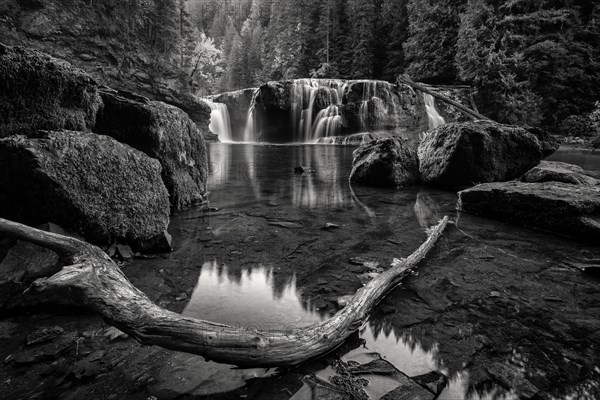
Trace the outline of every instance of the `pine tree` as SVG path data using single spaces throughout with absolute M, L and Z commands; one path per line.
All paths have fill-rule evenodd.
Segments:
M 382 33 L 377 36 L 386 38 L 385 45 L 385 51 L 382 58 L 383 67 L 382 74 L 382 78 L 389 81 L 395 81 L 397 76 L 404 72 L 407 64 L 403 46 L 408 37 L 408 13 L 407 6 L 408 0 L 384 0 L 381 9 Z
M 375 40 L 374 36 L 375 24 L 375 8 L 372 0 L 349 0 L 347 13 L 350 26 L 350 31 L 348 39 L 350 54 L 352 61 L 352 66 L 350 70 L 350 76 L 353 78 L 370 78 L 373 76 L 374 60 L 374 52 Z
M 409 0 L 407 7 L 409 26 L 409 35 L 404 45 L 404 53 L 409 63 L 406 72 L 415 79 L 424 81 L 450 83 L 456 80 L 456 70 L 454 66 L 454 59 L 456 52 L 456 44 L 460 19 L 460 12 L 464 8 L 465 0 Z

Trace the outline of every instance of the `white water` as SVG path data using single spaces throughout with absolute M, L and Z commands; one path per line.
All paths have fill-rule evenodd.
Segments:
M 246 124 L 244 132 L 244 142 L 250 142 L 254 143 L 258 141 L 259 134 L 258 129 L 257 114 L 255 110 L 256 108 L 256 100 L 259 95 L 260 91 L 259 89 L 256 89 L 253 95 L 251 104 L 248 112 Z
M 295 130 L 294 137 L 296 142 L 313 142 L 324 137 L 339 135 L 341 128 L 342 122 L 338 107 L 341 101 L 345 87 L 345 83 L 340 80 L 316 79 L 299 79 L 294 81 L 291 95 L 292 111 L 292 119 Z M 326 107 L 318 112 L 315 117 L 315 102 L 317 98 L 317 93 L 321 90 L 328 90 L 327 96 L 321 97 L 325 102 Z
M 435 106 L 435 101 L 434 97 L 427 93 L 423 93 L 424 103 L 425 101 L 425 106 L 428 117 L 429 129 L 434 129 L 441 125 L 445 124 L 445 120 L 438 112 Z
M 212 101 L 207 99 L 202 99 L 207 103 L 211 109 L 211 112 L 209 128 L 213 133 L 218 135 L 220 142 L 232 142 L 232 133 L 230 119 L 228 110 L 227 105 L 220 103 L 216 103 Z

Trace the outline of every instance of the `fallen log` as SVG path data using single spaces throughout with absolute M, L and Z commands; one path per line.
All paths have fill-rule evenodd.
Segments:
M 476 119 L 481 120 L 486 120 L 491 121 L 491 119 L 443 95 L 429 89 L 425 86 L 420 84 L 413 81 L 406 75 L 399 75 L 397 78 L 397 82 L 403 84 L 409 85 L 415 89 L 428 94 L 441 100 L 453 106 Z
M 57 252 L 68 265 L 53 276 L 36 280 L 28 290 L 41 292 L 57 290 L 61 293 L 67 292 L 71 302 L 99 313 L 105 320 L 145 345 L 157 345 L 168 349 L 201 355 L 208 360 L 247 367 L 292 366 L 329 352 L 343 343 L 350 335 L 361 327 L 376 304 L 406 276 L 425 256 L 442 234 L 448 222 L 447 215 L 433 228 L 427 240 L 413 253 L 405 259 L 395 260 L 390 269 L 377 276 L 357 292 L 345 307 L 328 320 L 306 327 L 284 332 L 276 331 L 259 331 L 232 327 L 218 323 L 185 317 L 157 306 L 143 293 L 130 283 L 115 263 L 100 248 L 76 239 L 43 231 L 0 218 L 0 234 L 31 242 Z

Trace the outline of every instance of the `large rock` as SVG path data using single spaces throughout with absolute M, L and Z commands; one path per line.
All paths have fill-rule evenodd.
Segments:
M 392 187 L 396 188 L 420 183 L 419 164 L 415 150 L 407 145 L 407 142 L 400 138 L 394 137 L 389 138 L 378 139 L 363 145 L 354 151 L 353 167 L 350 176 L 350 182 L 355 183 L 373 186 Z
M 440 186 L 455 188 L 462 188 L 472 186 L 479 183 L 506 181 L 517 178 L 539 163 L 543 155 L 541 146 L 537 137 L 520 127 L 504 125 L 485 121 L 462 123 L 449 123 L 430 131 L 419 145 L 418 152 L 420 163 L 420 170 L 424 183 Z
M 15 136 L 0 140 L 0 216 L 31 225 L 36 225 L 49 221 L 80 234 L 88 241 L 98 244 L 104 244 L 116 239 L 125 241 L 135 247 L 147 250 L 146 242 L 155 242 L 158 237 L 163 237 L 169 222 L 169 208 L 168 195 L 160 176 L 160 164 L 143 153 L 106 136 L 79 132 L 64 131 L 60 132 L 45 132 L 38 138 Z
M 125 92 L 115 92 L 101 91 L 104 106 L 98 113 L 95 132 L 110 136 L 139 150 L 151 157 L 159 160 L 162 166 L 162 178 L 170 196 L 172 211 L 177 212 L 205 200 L 208 164 L 205 140 L 194 122 L 179 108 Z
M 537 127 L 536 127 L 526 125 L 522 127 L 535 136 L 538 140 L 540 144 L 542 152 L 544 158 L 549 156 L 559 149 L 560 145 L 560 141 L 553 137 L 549 132 Z
M 600 186 L 576 185 L 554 182 L 538 183 L 512 182 L 482 184 L 466 190 L 459 192 L 458 206 L 460 210 L 470 213 L 550 231 L 582 238 L 597 243 L 600 239 Z
M 96 114 L 101 104 L 97 83 L 89 75 L 65 62 L 36 51 L 15 47 L 8 47 L 0 43 L 0 138 L 15 134 L 34 135 L 38 129 L 66 129 L 88 131 L 94 126 Z
M 540 164 L 533 168 L 521 177 L 521 181 L 533 183 L 540 182 L 560 182 L 581 185 L 600 185 L 600 173 L 585 170 L 579 166 L 563 162 L 541 161 Z

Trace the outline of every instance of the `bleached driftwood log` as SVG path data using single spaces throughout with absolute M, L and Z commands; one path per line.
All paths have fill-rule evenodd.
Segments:
M 69 265 L 53 276 L 35 281 L 29 290 L 38 291 L 67 291 L 72 302 L 96 312 L 110 323 L 146 345 L 156 345 L 169 349 L 201 355 L 209 360 L 246 367 L 288 366 L 298 364 L 326 353 L 337 347 L 363 324 L 374 307 L 391 290 L 422 260 L 443 232 L 448 222 L 448 217 L 444 217 L 432 230 L 427 240 L 409 257 L 395 262 L 391 268 L 377 276 L 357 292 L 347 306 L 326 321 L 303 328 L 285 332 L 249 330 L 186 317 L 157 306 L 143 293 L 131 284 L 114 262 L 100 248 L 76 239 L 43 231 L 0 218 L 0 234 L 31 242 L 57 252 Z

